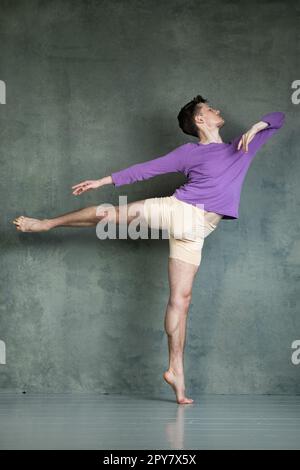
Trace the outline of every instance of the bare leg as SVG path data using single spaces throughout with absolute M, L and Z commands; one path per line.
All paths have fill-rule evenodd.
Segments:
M 97 211 L 98 206 L 90 206 L 77 211 L 67 213 L 51 219 L 38 219 L 21 216 L 16 218 L 13 222 L 15 224 L 18 231 L 27 232 L 36 232 L 47 231 L 53 228 L 64 226 L 65 227 L 81 227 L 96 226 L 99 221 L 105 216 L 107 221 L 117 223 L 129 223 L 138 215 L 143 213 L 143 206 L 144 200 L 140 200 L 131 203 L 127 205 L 127 211 L 125 210 L 120 211 L 121 206 L 103 207 L 103 209 Z
M 193 282 L 198 268 L 198 266 L 173 258 L 169 258 L 169 277 L 170 295 L 167 307 L 165 319 L 165 329 L 168 336 L 169 356 L 169 368 L 163 375 L 164 379 L 171 385 L 174 390 L 176 395 L 177 403 L 182 404 L 188 404 L 194 401 L 186 397 L 185 394 L 184 369 L 183 357 L 186 337 L 186 324 L 192 293 Z

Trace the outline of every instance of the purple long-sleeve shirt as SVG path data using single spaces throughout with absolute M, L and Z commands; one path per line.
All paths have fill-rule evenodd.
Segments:
M 262 116 L 260 120 L 265 122 L 269 125 L 257 133 L 249 144 L 247 153 L 242 149 L 238 150 L 237 146 L 242 134 L 227 143 L 213 143 L 205 144 L 189 142 L 181 145 L 165 155 L 152 160 L 136 164 L 122 170 L 111 173 L 113 183 L 116 187 L 148 179 L 157 175 L 174 172 L 182 172 L 187 178 L 187 182 L 178 188 L 173 194 L 177 199 L 193 205 L 203 204 L 205 210 L 223 215 L 223 219 L 237 219 L 239 215 L 239 205 L 242 186 L 245 176 L 254 156 L 270 137 L 280 129 L 284 122 L 285 114 L 281 112 L 273 112 Z

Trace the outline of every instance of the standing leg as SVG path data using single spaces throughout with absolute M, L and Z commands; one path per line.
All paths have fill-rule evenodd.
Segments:
M 176 395 L 177 403 L 182 404 L 188 404 L 194 401 L 185 396 L 184 365 L 183 357 L 186 337 L 186 324 L 192 293 L 193 282 L 199 266 L 178 259 L 169 257 L 168 271 L 169 277 L 170 295 L 167 307 L 165 319 L 165 329 L 168 337 L 169 357 L 169 368 L 163 375 L 166 382 L 170 384 L 174 390 Z
M 103 209 L 99 210 L 98 206 L 92 206 L 81 209 L 77 211 L 67 213 L 51 219 L 38 219 L 21 216 L 16 218 L 13 222 L 15 224 L 18 231 L 27 232 L 36 232 L 47 231 L 53 228 L 60 227 L 79 227 L 96 226 L 101 219 L 105 217 L 107 221 L 118 223 L 129 223 L 138 215 L 143 213 L 143 207 L 144 199 L 127 204 L 127 210 L 120 210 L 121 206 L 103 207 Z

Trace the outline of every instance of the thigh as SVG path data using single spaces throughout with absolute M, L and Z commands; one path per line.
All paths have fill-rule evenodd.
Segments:
M 211 212 L 204 215 L 205 222 L 204 229 L 204 238 L 205 238 L 211 234 L 218 226 L 222 217 L 220 217 L 217 219 L 212 220 L 210 217 Z
M 171 196 L 165 196 L 161 197 L 155 197 L 137 201 L 127 204 L 127 206 L 117 206 L 118 218 L 119 223 L 129 223 L 137 217 L 138 217 L 141 223 L 155 229 L 165 229 L 168 231 L 172 225 L 171 221 L 173 212 L 174 200 Z
M 198 268 L 201 262 L 202 254 L 202 250 L 204 242 L 204 238 L 199 238 L 196 240 L 192 240 L 187 238 L 183 238 L 179 239 L 170 235 L 169 238 L 169 258 L 181 260 L 187 264 L 195 265 Z
M 205 220 L 216 228 L 218 224 L 219 224 L 223 217 L 223 215 L 213 212 L 211 212 L 205 211 Z
M 119 224 L 128 224 L 136 218 L 141 218 L 144 222 L 144 204 L 145 200 L 139 200 L 128 204 L 124 204 L 116 206 L 112 206 L 111 204 L 100 204 L 97 208 L 96 213 L 98 217 L 105 217 L 106 221 L 110 221 Z
M 174 258 L 169 258 L 168 265 L 168 273 L 170 292 L 170 296 L 174 297 L 174 295 L 179 296 L 183 296 L 185 297 L 191 295 L 192 291 L 193 284 L 196 274 L 198 270 L 198 266 L 185 262 L 182 260 Z
M 154 229 L 159 229 L 164 230 L 165 228 L 168 232 L 171 226 L 172 212 L 174 204 L 172 196 L 165 196 L 161 197 L 155 197 L 144 200 L 144 218 L 148 226 Z
M 146 200 L 146 199 L 143 200 L 135 201 L 126 205 L 128 206 L 126 207 L 127 211 L 123 210 L 122 211 L 122 206 L 118 206 L 119 218 L 118 216 L 119 223 L 127 223 L 127 224 L 131 222 L 135 219 L 138 218 L 143 222 L 145 222 L 144 213 L 144 204 Z

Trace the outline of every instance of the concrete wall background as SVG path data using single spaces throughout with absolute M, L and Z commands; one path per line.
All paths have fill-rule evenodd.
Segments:
M 167 364 L 167 342 L 163 322 L 169 290 L 167 276 L 168 240 L 98 240 L 94 229 L 61 229 L 45 234 L 24 234 L 16 232 L 11 222 L 15 216 L 23 214 L 35 217 L 47 217 L 103 202 L 118 203 L 118 196 L 126 194 L 129 202 L 155 196 L 170 195 L 185 179 L 179 175 L 165 175 L 118 189 L 111 186 L 74 198 L 70 186 L 84 179 L 104 176 L 135 163 L 161 156 L 182 143 L 192 140 L 177 128 L 176 116 L 181 106 L 200 92 L 221 109 L 227 121 L 221 135 L 225 141 L 247 128 L 265 113 L 279 110 L 286 113 L 286 126 L 257 154 L 246 178 L 240 204 L 240 219 L 224 222 L 205 242 L 202 263 L 194 286 L 188 326 L 185 359 L 187 389 L 192 393 L 300 393 L 300 368 L 291 363 L 291 342 L 300 337 L 299 302 L 300 229 L 299 212 L 299 106 L 291 104 L 291 82 L 299 77 L 299 2 L 255 1 L 248 2 L 215 0 L 210 2 L 194 1 L 29 1 L 0 1 L 0 77 L 7 85 L 6 105 L 0 105 L 1 211 L 1 278 L 0 339 L 6 342 L 7 363 L 0 366 L 0 390 L 50 391 L 75 391 L 171 393 L 161 378 Z

